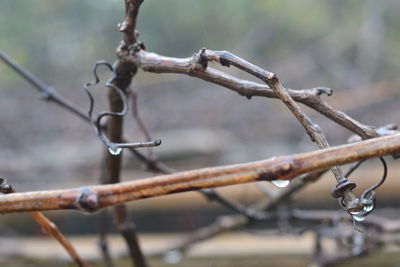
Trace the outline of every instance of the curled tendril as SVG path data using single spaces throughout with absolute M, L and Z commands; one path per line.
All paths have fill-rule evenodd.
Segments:
M 375 184 L 368 188 L 361 194 L 360 199 L 364 207 L 362 211 L 355 214 L 349 212 L 353 217 L 353 222 L 356 230 L 360 230 L 356 226 L 356 221 L 360 222 L 364 220 L 364 218 L 374 210 L 376 205 L 376 194 L 375 190 L 382 185 L 385 181 L 387 177 L 388 170 L 386 162 L 384 158 L 379 157 L 383 167 L 383 173 L 381 178 L 379 182 Z M 347 179 L 362 163 L 366 161 L 364 160 L 358 162 L 349 169 L 345 176 Z M 340 198 L 339 203 L 344 207 L 343 199 L 344 198 Z
M 363 211 L 363 215 L 365 216 L 372 212 L 372 211 L 375 207 L 376 199 L 376 195 L 375 190 L 382 185 L 385 181 L 387 177 L 387 170 L 388 170 L 386 162 L 381 156 L 380 158 L 379 158 L 382 164 L 383 168 L 383 174 L 381 180 L 376 184 L 372 186 L 367 189 L 362 193 L 360 198 L 365 207 Z
M 150 147 L 157 146 L 161 144 L 161 139 L 154 139 L 153 141 L 145 142 L 123 143 L 112 142 L 106 135 L 104 131 L 104 127 L 102 127 L 101 122 L 102 118 L 109 116 L 117 116 L 124 117 L 128 112 L 128 102 L 127 98 L 122 89 L 121 89 L 113 84 L 113 81 L 118 78 L 115 74 L 114 69 L 111 64 L 105 61 L 99 61 L 94 64 L 93 73 L 95 80 L 84 85 L 84 89 L 89 97 L 89 108 L 88 113 L 91 123 L 94 127 L 99 138 L 108 148 L 111 154 L 116 155 L 120 153 L 123 148 L 129 148 Z M 115 75 L 113 78 L 105 84 L 107 87 L 111 88 L 116 91 L 121 100 L 123 104 L 123 109 L 119 112 L 104 111 L 99 113 L 94 119 L 93 116 L 94 99 L 89 89 L 89 87 L 96 85 L 101 81 L 97 73 L 97 71 L 100 66 L 104 66 Z

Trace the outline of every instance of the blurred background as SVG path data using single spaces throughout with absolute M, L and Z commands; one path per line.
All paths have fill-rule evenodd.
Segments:
M 215 50 L 227 50 L 278 75 L 287 88 L 299 89 L 323 86 L 334 89 L 332 97 L 323 96 L 327 102 L 365 124 L 377 126 L 399 122 L 399 105 L 400 37 L 398 33 L 400 2 L 392 0 L 373 1 L 315 0 L 296 1 L 194 0 L 171 0 L 165 1 L 145 0 L 140 11 L 138 27 L 147 50 L 168 56 L 188 57 L 203 47 Z M 255 97 L 250 100 L 226 89 L 197 79 L 174 74 L 153 74 L 138 71 L 131 88 L 138 96 L 139 113 L 153 137 L 162 139 L 162 145 L 153 150 L 159 159 L 176 169 L 181 170 L 258 160 L 273 156 L 316 150 L 301 126 L 279 101 Z M 89 103 L 82 84 L 92 80 L 92 66 L 98 60 L 115 61 L 115 49 L 122 37 L 117 26 L 123 19 L 123 2 L 114 0 L 61 0 L 57 1 L 41 0 L 1 0 L 0 5 L 0 49 L 86 111 Z M 18 75 L 1 63 L 0 70 L 0 176 L 6 178 L 19 191 L 44 190 L 75 187 L 98 183 L 103 145 L 97 138 L 93 128 L 65 110 L 42 99 L 40 94 Z M 231 213 L 217 204 L 209 202 L 201 195 L 193 192 L 140 201 L 128 204 L 147 250 L 155 246 L 149 239 L 179 233 L 189 233 L 214 221 L 217 216 Z M 91 238 L 99 231 L 98 215 L 87 216 L 74 212 L 64 211 L 47 213 L 67 235 Z M 43 234 L 26 214 L 0 216 L 0 238 L 9 242 L 36 240 Z M 334 178 L 329 174 L 297 196 L 295 207 L 337 209 L 337 202 L 329 196 Z M 378 191 L 379 208 L 397 207 L 399 199 L 400 182 L 395 180 L 400 167 L 389 159 L 389 180 Z M 305 111 L 322 127 L 332 145 L 344 144 L 351 133 L 304 106 Z M 245 204 L 253 203 L 264 196 L 256 185 L 239 185 L 218 190 L 225 196 Z M 191 253 L 201 258 L 202 265 L 224 266 L 236 252 L 212 249 L 212 245 Z M 377 160 L 371 160 L 353 176 L 361 191 L 376 181 L 382 171 Z M 123 181 L 153 176 L 131 154 L 124 153 Z M 125 134 L 132 141 L 145 140 L 132 116 L 127 115 Z M 93 88 L 96 112 L 107 109 L 104 85 Z M 242 79 L 254 80 L 234 68 L 223 70 Z M 59 256 L 44 249 L 39 254 L 46 258 Z M 93 254 L 97 253 L 96 244 L 85 239 Z M 309 251 L 300 249 L 297 254 L 306 259 Z M 114 249 L 124 251 L 116 236 Z M 104 83 L 110 74 L 104 71 L 100 74 Z M 259 255 L 265 255 L 267 248 L 260 245 Z M 294 252 L 289 245 L 281 254 Z M 12 252 L 5 250 L 0 256 L 6 258 Z M 270 251 L 270 255 L 279 258 L 279 251 Z M 266 261 L 256 258 L 253 266 Z M 26 245 L 25 255 L 33 247 Z M 268 184 L 270 190 L 280 190 Z M 30 256 L 38 255 L 34 250 Z

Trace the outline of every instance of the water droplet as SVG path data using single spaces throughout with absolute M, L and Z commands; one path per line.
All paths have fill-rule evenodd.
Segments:
M 358 215 L 358 213 L 359 215 L 361 211 L 349 211 L 350 214 L 354 216 L 353 217 Z
M 374 204 L 369 204 L 371 205 L 365 205 L 363 210 L 367 212 L 369 212 L 373 210 L 374 206 Z
M 278 187 L 283 188 L 288 186 L 290 182 L 289 180 L 275 180 L 271 181 L 271 183 Z
M 355 221 L 359 222 L 363 222 L 365 219 L 365 217 L 363 216 L 352 216 Z
M 166 253 L 163 258 L 166 263 L 171 264 L 176 264 L 180 262 L 182 260 L 183 256 L 181 252 L 177 250 L 171 250 Z
M 123 148 L 117 147 L 110 147 L 112 146 L 108 147 L 108 152 L 109 150 L 110 154 L 115 155 L 119 155 L 121 153 L 122 149 Z

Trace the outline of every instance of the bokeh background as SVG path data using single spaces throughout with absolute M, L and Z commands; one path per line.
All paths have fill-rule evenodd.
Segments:
M 145 0 L 140 12 L 138 27 L 140 38 L 149 50 L 167 56 L 188 57 L 203 47 L 215 50 L 228 50 L 268 70 L 277 73 L 287 88 L 299 89 L 325 86 L 334 89 L 334 95 L 325 98 L 327 102 L 365 124 L 377 126 L 399 122 L 399 104 L 400 38 L 398 34 L 400 3 L 393 0 L 371 1 L 319 0 L 292 1 L 198 0 L 171 0 L 165 1 Z M 226 89 L 197 79 L 174 74 L 152 74 L 139 71 L 131 87 L 138 96 L 139 113 L 153 137 L 161 138 L 164 143 L 153 151 L 161 160 L 180 170 L 263 159 L 273 156 L 316 150 L 299 124 L 279 101 L 255 97 L 250 100 Z M 92 66 L 98 60 L 114 61 L 116 47 L 122 37 L 116 25 L 123 20 L 123 2 L 114 0 L 61 0 L 57 1 L 41 0 L 1 0 L 0 5 L 0 49 L 69 99 L 84 109 L 88 108 L 88 99 L 83 90 L 83 84 L 92 80 Z M 39 93 L 5 65 L 0 63 L 0 175 L 8 179 L 18 191 L 42 190 L 73 187 L 98 183 L 103 145 L 96 137 L 94 129 L 60 107 L 44 101 Z M 128 204 L 139 232 L 146 236 L 190 232 L 213 221 L 219 214 L 230 214 L 227 210 L 195 193 L 185 193 Z M 92 236 L 99 230 L 98 216 L 88 216 L 69 211 L 47 213 L 67 235 Z M 329 174 L 297 197 L 295 207 L 337 209 L 337 203 L 329 196 L 334 178 Z M 41 236 L 40 230 L 26 215 L 7 215 L 0 217 L 0 234 L 4 240 Z M 399 200 L 398 163 L 389 160 L 390 170 L 389 180 L 378 192 L 380 208 L 396 207 Z M 307 113 L 322 127 L 332 145 L 343 144 L 351 133 L 304 106 Z M 255 185 L 242 185 L 220 189 L 224 195 L 245 204 L 253 203 L 263 195 Z M 130 180 L 153 176 L 131 155 L 125 152 L 123 180 Z M 378 162 L 371 160 L 355 176 L 361 191 L 379 178 Z M 145 140 L 130 114 L 127 119 L 125 135 L 131 140 Z M 106 109 L 105 87 L 93 88 L 96 112 Z M 220 260 L 212 250 L 204 253 L 215 266 L 224 266 L 228 259 Z M 223 69 L 240 78 L 254 80 L 236 69 Z M 110 75 L 104 70 L 101 75 L 104 82 Z M 0 253 L 6 259 L 9 252 Z M 271 190 L 279 190 L 269 184 Z

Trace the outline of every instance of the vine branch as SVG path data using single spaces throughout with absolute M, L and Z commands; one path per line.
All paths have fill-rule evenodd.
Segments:
M 249 98 L 255 96 L 271 98 L 276 98 L 278 97 L 271 88 L 267 85 L 240 79 L 239 79 L 209 66 L 203 61 L 212 59 L 224 65 L 233 60 L 235 61 L 235 66 L 240 66 L 243 64 L 257 77 L 264 75 L 272 76 L 272 73 L 266 71 L 231 54 L 225 51 L 202 50 L 191 57 L 185 58 L 178 58 L 162 56 L 145 50 L 135 44 L 130 46 L 129 50 L 119 48 L 117 53 L 119 58 L 132 63 L 139 67 L 144 71 L 156 73 L 172 73 L 188 75 L 222 86 Z M 361 123 L 352 118 L 343 112 L 335 109 L 319 97 L 323 94 L 332 95 L 331 89 L 322 87 L 298 90 L 287 89 L 288 94 L 297 102 L 299 102 L 313 109 L 347 129 L 365 139 L 385 135 L 386 131 L 378 133 L 374 127 L 368 126 Z
M 259 181 L 290 180 L 297 176 L 307 173 L 324 170 L 331 167 L 370 158 L 392 155 L 400 151 L 400 133 L 392 136 L 380 137 L 351 144 L 333 147 L 312 152 L 271 158 L 267 160 L 241 164 L 201 169 L 173 174 L 160 176 L 128 182 L 107 185 L 91 186 L 67 190 L 43 191 L 9 194 L 0 197 L 0 213 L 64 209 L 76 209 L 85 212 L 93 212 L 106 207 L 140 199 L 188 191 Z

